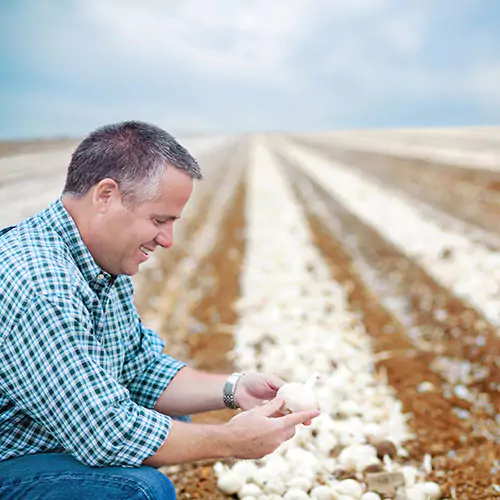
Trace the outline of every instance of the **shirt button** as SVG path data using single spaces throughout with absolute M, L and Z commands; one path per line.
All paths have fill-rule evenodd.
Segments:
M 97 278 L 99 280 L 103 280 L 105 278 L 104 273 L 103 275 L 102 273 L 98 275 Z

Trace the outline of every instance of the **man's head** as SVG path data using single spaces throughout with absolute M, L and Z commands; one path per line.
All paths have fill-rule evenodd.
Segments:
M 133 275 L 138 271 L 139 264 L 148 258 L 147 254 L 158 246 L 169 248 L 173 242 L 173 223 L 179 217 L 192 192 L 193 179 L 202 179 L 201 171 L 195 159 L 165 131 L 147 123 L 132 121 L 102 127 L 91 133 L 78 147 L 72 156 L 63 193 L 63 202 L 75 221 L 85 243 L 99 266 L 112 275 L 124 274 Z

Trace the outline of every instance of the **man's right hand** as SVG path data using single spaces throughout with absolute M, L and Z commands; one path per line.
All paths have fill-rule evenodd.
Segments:
M 282 443 L 292 438 L 295 434 L 297 425 L 306 424 L 319 415 L 321 411 L 303 411 L 289 414 L 283 416 L 280 410 L 284 402 L 283 397 L 277 397 L 263 405 L 238 414 L 225 424 L 231 440 L 232 457 L 243 459 L 258 459 L 272 452 Z
M 212 458 L 217 459 L 231 457 L 245 459 L 253 459 L 260 458 L 274 451 L 280 444 L 294 436 L 296 426 L 300 424 L 306 424 L 319 415 L 320 410 L 306 411 L 283 415 L 280 409 L 284 402 L 282 396 L 276 398 L 260 406 L 238 414 L 225 424 L 201 424 L 173 421 L 169 434 L 166 440 L 154 455 L 143 461 L 143 465 L 155 467 Z

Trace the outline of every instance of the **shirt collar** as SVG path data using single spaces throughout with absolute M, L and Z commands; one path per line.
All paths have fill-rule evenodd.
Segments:
M 45 218 L 49 224 L 61 238 L 68 248 L 70 253 L 87 282 L 100 284 L 114 281 L 114 277 L 108 273 L 104 271 L 98 266 L 84 242 L 76 225 L 73 219 L 64 206 L 60 197 L 49 206 L 45 212 Z

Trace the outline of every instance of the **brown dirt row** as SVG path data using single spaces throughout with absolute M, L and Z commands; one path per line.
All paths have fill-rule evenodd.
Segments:
M 495 234 L 500 234 L 500 228 L 498 221 L 500 214 L 500 172 L 470 168 L 454 167 L 426 161 L 376 153 L 340 149 L 328 145 L 320 146 L 304 143 L 325 155 L 333 161 L 341 162 L 383 182 L 402 190 L 415 197 L 447 213 Z
M 232 363 L 226 356 L 233 348 L 232 326 L 236 321 L 236 314 L 232 303 L 240 297 L 239 278 L 245 247 L 244 219 L 245 189 L 242 167 L 242 176 L 229 205 L 225 210 L 217 238 L 215 250 L 199 263 L 195 273 L 186 285 L 186 289 L 199 291 L 198 300 L 188 305 L 189 316 L 187 336 L 179 336 L 167 318 L 161 318 L 162 329 L 158 332 L 167 342 L 166 352 L 187 362 L 193 367 L 212 372 L 228 373 L 233 370 Z M 206 181 L 211 185 L 203 187 L 202 197 L 191 217 L 184 222 L 182 242 L 173 246 L 161 259 L 158 267 L 149 269 L 143 273 L 136 297 L 136 303 L 141 316 L 150 312 L 149 298 L 163 295 L 168 277 L 183 258 L 189 257 L 190 243 L 207 222 L 205 217 L 213 204 L 217 203 L 217 189 L 228 173 L 229 168 L 236 168 L 232 159 L 236 156 L 245 161 L 240 145 L 233 148 L 225 154 L 216 172 L 212 171 Z M 194 464 L 190 464 L 162 469 L 175 483 L 179 500 L 206 498 L 217 500 L 226 498 L 217 488 L 217 480 L 213 471 L 213 461 L 205 461 Z M 194 422 L 219 423 L 227 420 L 234 414 L 229 409 L 192 416 Z M 172 345 L 173 339 L 183 345 Z M 194 300 L 190 294 L 185 300 Z
M 37 153 L 52 150 L 77 146 L 79 142 L 78 140 L 68 138 L 66 139 L 51 139 L 23 140 L 0 141 L 0 157 L 14 156 L 14 155 L 30 153 Z
M 367 331 L 373 338 L 374 351 L 379 354 L 378 366 L 386 370 L 389 382 L 396 390 L 406 413 L 413 414 L 409 423 L 417 438 L 407 445 L 411 458 L 420 462 L 426 453 L 432 454 L 435 470 L 431 477 L 442 485 L 446 495 L 463 500 L 500 498 L 492 485 L 500 480 L 500 445 L 498 427 L 495 417 L 499 407 L 500 367 L 498 363 L 500 340 L 491 326 L 473 309 L 468 307 L 429 277 L 419 266 L 400 253 L 379 234 L 350 213 L 319 186 L 294 170 L 290 163 L 284 162 L 293 178 L 295 189 L 305 208 L 315 241 L 329 264 L 334 278 L 347 288 L 351 308 L 360 312 Z M 472 380 L 460 383 L 475 396 L 468 399 L 459 398 L 444 372 L 436 368 L 442 361 L 478 372 Z M 368 286 L 365 274 L 359 275 L 361 259 L 373 275 Z M 381 304 L 391 302 L 400 304 L 397 313 Z M 432 389 L 428 392 L 422 391 L 423 382 Z M 316 206 L 313 200 L 318 200 L 323 203 Z
M 199 324 L 205 325 L 203 331 L 191 334 L 188 338 L 190 365 L 206 371 L 220 373 L 229 373 L 233 371 L 233 366 L 227 355 L 234 346 L 232 333 L 228 328 L 236 323 L 237 315 L 233 306 L 240 294 L 239 278 L 245 251 L 244 219 L 245 187 L 241 181 L 221 229 L 216 250 L 200 265 L 198 279 L 208 278 L 211 283 L 210 288 L 192 310 L 192 318 Z M 214 461 L 205 461 L 197 464 L 189 464 L 165 470 L 176 486 L 178 500 L 197 499 L 205 499 L 222 500 L 228 498 L 217 489 L 217 481 L 213 468 Z M 219 423 L 229 420 L 234 413 L 230 410 L 222 410 L 193 416 L 193 422 L 206 423 Z

